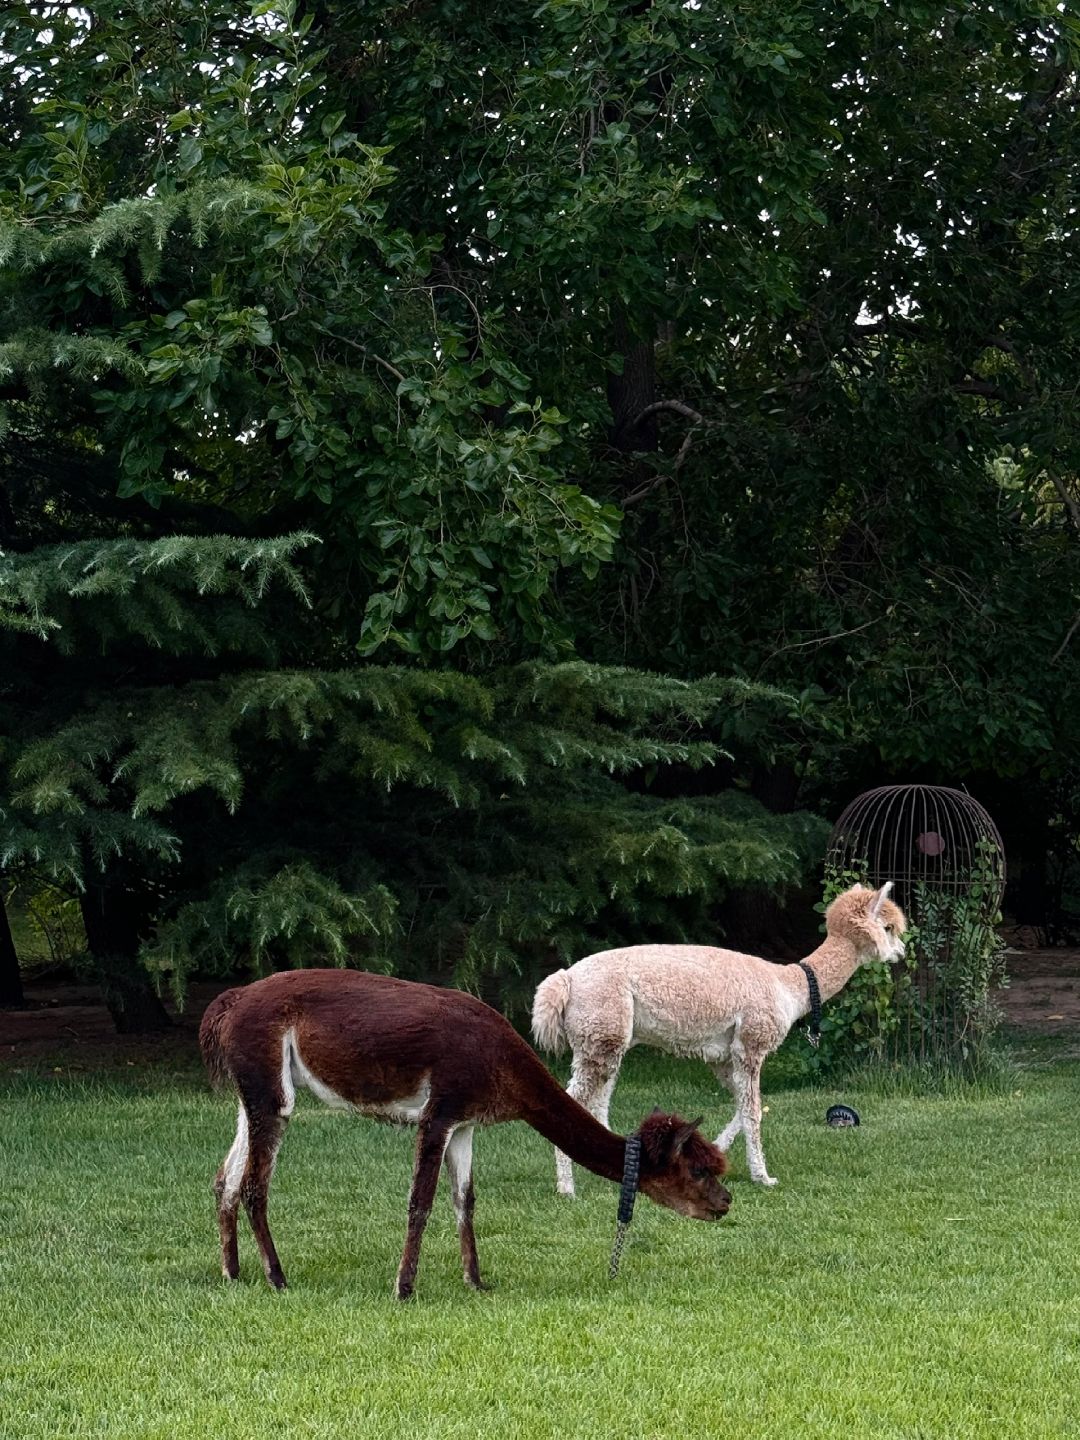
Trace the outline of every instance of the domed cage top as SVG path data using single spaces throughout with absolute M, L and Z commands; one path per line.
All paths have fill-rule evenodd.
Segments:
M 924 889 L 975 898 L 986 921 L 997 915 L 1005 886 L 1005 859 L 1001 837 L 989 814 L 967 793 L 947 787 L 906 785 L 876 788 L 859 796 L 846 808 L 834 828 L 828 845 L 827 864 L 834 874 L 850 874 L 876 887 L 893 880 L 893 897 L 905 912 L 917 912 L 919 896 Z

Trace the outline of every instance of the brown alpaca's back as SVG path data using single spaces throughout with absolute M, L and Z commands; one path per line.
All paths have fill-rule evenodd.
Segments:
M 377 1118 L 416 1121 L 423 1105 L 406 1106 L 411 1113 L 395 1113 L 395 1105 L 430 1093 L 452 1094 L 460 1117 L 487 1123 L 514 1117 L 516 1097 L 494 1082 L 507 1068 L 528 1069 L 540 1063 L 504 1018 L 480 1001 L 464 993 L 357 971 L 315 969 L 275 974 L 229 995 L 231 1002 L 216 1029 L 223 1065 L 242 1091 L 273 1092 L 281 1109 L 297 1082 L 307 1085 L 326 1103 L 343 1103 Z

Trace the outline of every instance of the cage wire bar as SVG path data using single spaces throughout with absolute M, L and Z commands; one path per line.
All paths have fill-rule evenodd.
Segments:
M 985 962 L 978 946 L 989 951 L 1005 885 L 1005 859 L 1002 838 L 988 812 L 965 792 L 935 785 L 883 786 L 859 795 L 843 812 L 830 835 L 826 863 L 830 873 L 877 887 L 891 879 L 895 898 L 916 930 L 912 968 L 896 974 L 896 1019 L 887 1047 L 894 1059 L 947 1060 L 966 1057 L 988 1015 L 987 996 L 976 994 L 979 969 Z

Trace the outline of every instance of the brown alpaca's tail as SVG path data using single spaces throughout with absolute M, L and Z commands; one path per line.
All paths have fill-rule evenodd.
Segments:
M 566 1045 L 565 1011 L 571 995 L 571 976 L 569 970 L 561 969 L 546 978 L 538 987 L 535 994 L 532 1015 L 532 1033 L 538 1047 L 559 1055 Z
M 232 1077 L 225 1051 L 222 1031 L 230 1011 L 240 997 L 242 988 L 233 988 L 223 992 L 214 998 L 207 1007 L 201 1019 L 199 1030 L 199 1044 L 203 1059 L 213 1085 L 222 1085 Z

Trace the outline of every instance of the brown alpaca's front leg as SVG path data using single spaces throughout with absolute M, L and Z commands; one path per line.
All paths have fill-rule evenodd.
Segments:
M 422 1237 L 433 1203 L 450 1126 L 444 1121 L 421 1121 L 418 1135 L 414 1171 L 409 1200 L 407 1234 L 396 1283 L 396 1297 L 401 1300 L 409 1299 L 413 1292 Z
M 451 1186 L 452 1198 L 458 1225 L 465 1282 L 477 1291 L 486 1289 L 481 1280 L 473 1225 L 474 1195 L 472 1175 L 472 1151 L 473 1129 L 471 1125 L 462 1127 L 454 1132 L 447 1147 L 445 1159 Z

